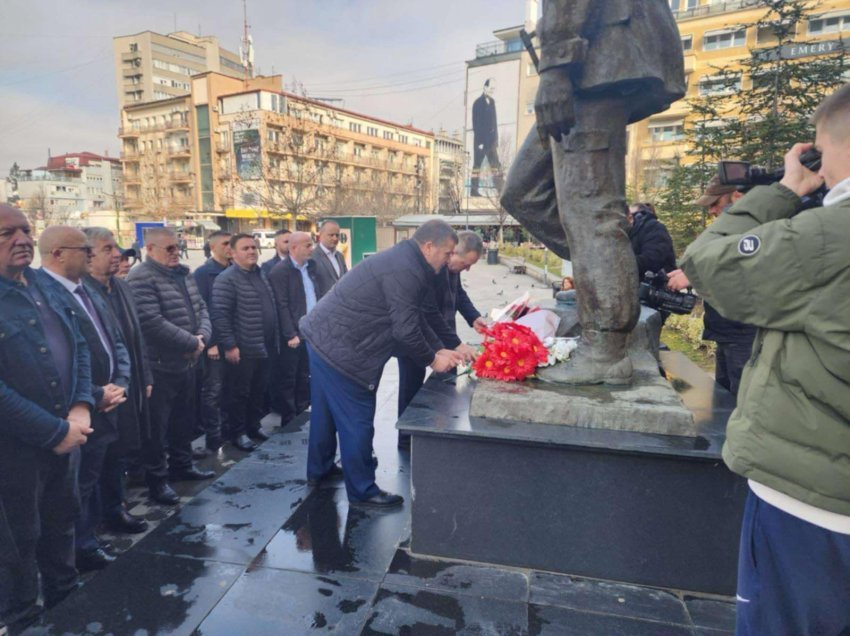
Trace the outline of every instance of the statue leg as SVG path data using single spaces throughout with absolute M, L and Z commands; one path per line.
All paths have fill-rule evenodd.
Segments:
M 631 382 L 632 367 L 627 350 L 627 340 L 639 317 L 636 264 L 627 233 L 625 193 L 625 159 L 628 106 L 622 99 L 582 99 L 576 101 L 576 125 L 561 142 L 551 141 L 551 145 L 559 211 L 571 253 L 579 319 L 582 326 L 582 338 L 571 361 L 540 375 L 546 379 L 573 384 L 627 384 Z

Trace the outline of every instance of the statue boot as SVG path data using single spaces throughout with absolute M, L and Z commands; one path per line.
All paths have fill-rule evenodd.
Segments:
M 633 365 L 628 353 L 627 341 L 629 334 L 624 332 L 583 330 L 578 346 L 567 361 L 539 370 L 537 374 L 540 379 L 547 382 L 574 385 L 586 385 L 603 384 L 619 386 L 631 384 L 633 376 Z

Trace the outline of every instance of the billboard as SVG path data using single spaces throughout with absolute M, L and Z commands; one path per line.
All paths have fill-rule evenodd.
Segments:
M 467 193 L 469 197 L 482 199 L 480 206 L 486 207 L 485 199 L 496 200 L 504 182 L 504 178 L 516 153 L 518 115 L 520 60 L 515 59 L 497 63 L 468 68 L 467 83 L 466 139 L 465 144 L 469 162 L 467 169 Z
M 262 178 L 262 161 L 260 135 L 259 130 L 255 128 L 246 128 L 233 130 L 233 140 L 237 174 L 241 180 L 256 180 Z

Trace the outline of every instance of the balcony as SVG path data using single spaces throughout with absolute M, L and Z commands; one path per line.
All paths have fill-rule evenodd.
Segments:
M 165 149 L 165 152 L 171 157 L 191 157 L 191 151 L 190 147 L 186 146 L 170 146 Z
M 220 142 L 216 144 L 216 152 L 221 153 L 227 153 L 231 152 L 232 149 L 230 144 L 228 143 L 222 143 Z
M 118 130 L 118 136 L 125 138 L 138 138 L 141 132 L 137 129 L 132 127 L 120 127 Z
M 169 180 L 176 182 L 192 182 L 192 176 L 190 172 L 186 171 L 176 170 L 169 173 Z
M 143 205 L 140 199 L 135 197 L 125 197 L 124 202 L 124 208 L 128 210 L 139 209 L 143 207 Z
M 712 2 L 712 3 L 672 12 L 676 20 L 684 20 L 716 14 L 735 11 L 754 7 L 761 4 L 760 0 L 731 0 L 724 2 Z
M 137 51 L 135 52 L 126 52 L 121 54 L 121 58 L 122 62 L 131 62 L 137 60 L 141 60 L 141 54 Z
M 141 185 L 141 174 L 128 174 L 124 173 L 123 182 L 125 186 L 130 185 Z
M 119 158 L 123 161 L 132 162 L 140 161 L 141 153 L 137 148 L 133 150 L 128 150 L 120 152 Z
M 476 45 L 476 59 L 484 58 L 493 56 L 522 51 L 524 47 L 520 39 L 514 39 L 509 41 L 497 40 Z

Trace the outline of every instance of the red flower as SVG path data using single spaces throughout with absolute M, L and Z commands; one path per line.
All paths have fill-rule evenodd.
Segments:
M 517 381 L 525 379 L 534 373 L 538 364 L 547 361 L 548 353 L 532 330 L 527 327 L 511 322 L 502 322 L 494 325 L 485 334 L 484 350 L 472 366 L 478 376 L 506 381 Z

